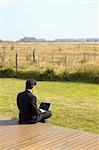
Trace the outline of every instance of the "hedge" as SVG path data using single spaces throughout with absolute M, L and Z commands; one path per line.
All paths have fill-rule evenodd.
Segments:
M 67 81 L 86 82 L 95 83 L 99 83 L 99 72 L 95 71 L 97 72 L 89 71 L 80 72 L 70 73 L 66 72 L 58 73 L 58 74 L 52 69 L 48 69 L 42 72 L 43 71 L 18 71 L 17 76 L 15 70 L 11 69 L 7 68 L 9 69 L 0 69 L 0 78 L 13 78 L 28 79 L 34 79 L 38 81 L 63 81 L 63 82 Z

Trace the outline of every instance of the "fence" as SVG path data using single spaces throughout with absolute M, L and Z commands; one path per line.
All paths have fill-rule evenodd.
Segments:
M 82 69 L 86 69 L 99 66 L 99 53 L 53 53 L 36 53 L 34 50 L 32 53 L 28 52 L 17 52 L 17 51 L 11 54 L 7 53 L 4 51 L 0 51 L 0 67 L 12 67 L 16 68 L 16 73 L 18 70 L 19 69 L 25 69 L 29 70 L 38 69 L 44 69 L 50 67 L 48 68 L 52 68 L 62 71 L 60 70 L 71 71 L 75 71 L 82 68 Z

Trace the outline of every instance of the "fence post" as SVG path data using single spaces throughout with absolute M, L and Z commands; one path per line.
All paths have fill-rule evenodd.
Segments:
M 54 53 L 52 53 L 52 67 L 54 63 Z
M 86 53 L 84 53 L 84 63 L 86 60 Z
M 18 55 L 16 51 L 16 78 L 18 74 Z
M 86 73 L 86 53 L 84 53 L 84 70 Z
M 65 68 L 66 72 L 68 72 L 68 68 L 67 61 L 67 55 L 65 53 L 65 61 L 64 59 L 65 64 Z
M 33 50 L 33 62 L 35 63 L 36 62 L 35 55 L 35 50 Z
M 40 69 L 40 65 L 39 54 L 37 56 L 37 61 L 38 71 Z
M 94 62 L 95 60 L 96 54 L 94 52 Z

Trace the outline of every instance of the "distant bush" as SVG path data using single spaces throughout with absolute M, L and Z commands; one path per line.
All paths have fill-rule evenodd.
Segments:
M 57 74 L 56 73 L 53 69 L 48 69 L 42 72 L 43 71 L 18 71 L 17 76 L 16 73 L 13 69 L 9 69 L 9 68 L 7 69 L 0 69 L 0 78 L 16 78 L 27 79 L 31 78 L 32 80 L 32 78 L 38 81 L 64 81 L 62 82 L 69 81 L 83 82 L 98 83 L 99 83 L 99 72 L 97 71 L 90 71 L 78 72 L 72 73 L 64 72 Z
M 52 69 L 49 69 L 45 70 L 45 71 L 40 73 L 40 80 L 47 81 L 55 81 L 56 79 L 55 71 Z
M 40 72 L 38 71 L 25 71 L 27 72 L 23 71 L 19 71 L 17 75 L 17 78 L 26 79 L 34 78 L 36 80 L 40 80 Z
M 0 69 L 0 78 L 12 78 L 16 77 L 16 73 L 13 69 L 7 68 L 9 69 Z
M 99 72 L 86 71 L 84 72 L 77 72 L 73 74 L 71 74 L 69 75 L 71 80 L 74 81 L 84 81 L 92 83 L 99 83 Z
M 99 83 L 99 72 L 85 71 L 83 72 L 68 73 L 64 72 L 58 75 L 60 79 L 60 81 L 73 81 L 80 82 L 78 81 L 83 82 L 98 83 Z

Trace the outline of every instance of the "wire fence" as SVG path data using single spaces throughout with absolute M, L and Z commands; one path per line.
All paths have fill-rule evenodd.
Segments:
M 99 53 L 58 53 L 60 52 L 56 53 L 38 53 L 34 51 L 31 52 L 33 53 L 27 52 L 15 52 L 10 54 L 4 51 L 0 51 L 0 67 L 5 68 L 5 67 L 9 67 L 12 68 L 12 67 L 16 68 L 16 71 L 18 71 L 18 69 L 27 69 L 31 70 L 36 69 L 40 69 L 53 68 L 57 70 L 64 70 L 68 72 L 69 71 L 77 71 L 77 70 L 82 68 L 83 69 L 88 69 L 90 68 L 99 66 Z

